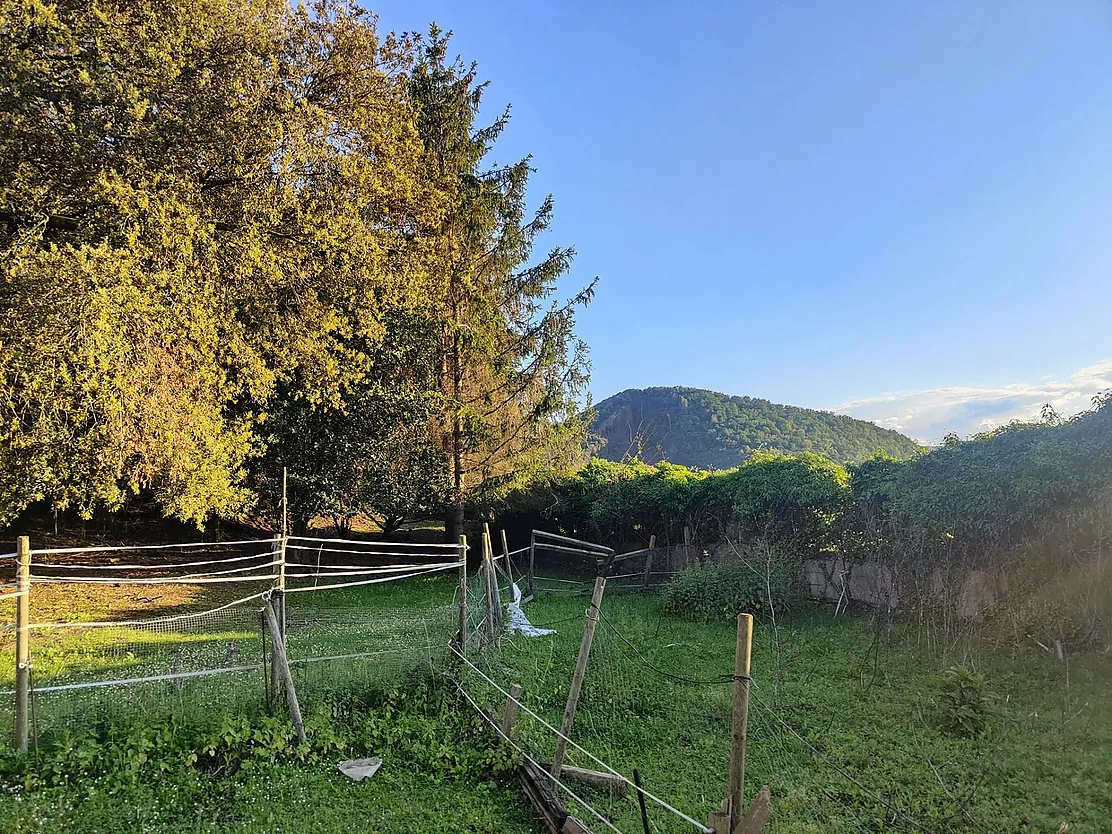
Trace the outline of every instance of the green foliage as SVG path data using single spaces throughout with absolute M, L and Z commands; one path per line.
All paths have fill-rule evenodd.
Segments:
M 550 194 L 530 213 L 525 197 L 532 168 L 528 157 L 507 165 L 493 163 L 489 158 L 510 117 L 508 109 L 488 126 L 475 123 L 486 85 L 478 80 L 475 66 L 448 60 L 448 37 L 434 25 L 418 54 L 407 87 L 423 145 L 422 162 L 426 175 L 444 199 L 444 210 L 420 231 L 433 245 L 430 255 L 436 280 L 431 308 L 420 309 L 432 326 L 424 330 L 437 379 L 441 408 L 439 439 L 448 456 L 449 504 L 446 534 L 450 541 L 461 531 L 465 499 L 485 505 L 539 473 L 561 468 L 581 454 L 586 429 L 579 407 L 589 372 L 588 347 L 574 335 L 575 313 L 593 298 L 594 282 L 563 303 L 552 299 L 575 254 L 571 248 L 554 248 L 534 263 L 530 260 L 539 237 L 549 229 L 555 208 Z
M 301 745 L 287 716 L 220 713 L 210 725 L 175 720 L 120 722 L 69 732 L 43 745 L 38 766 L 33 759 L 7 751 L 0 765 L 0 779 L 30 789 L 62 785 L 96 785 L 96 790 L 127 789 L 190 769 L 227 776 L 257 763 L 288 759 L 304 762 L 331 762 L 350 751 L 371 750 L 390 756 L 392 767 L 434 772 L 450 778 L 490 778 L 506 774 L 515 764 L 511 749 L 486 744 L 486 724 L 456 693 L 424 684 L 411 689 L 391 691 L 373 701 L 319 702 L 306 709 L 303 717 L 308 741 Z
M 736 559 L 717 564 L 705 564 L 688 568 L 665 586 L 662 602 L 664 610 L 674 616 L 708 622 L 735 619 L 738 613 L 746 612 L 758 615 L 774 613 L 778 616 L 789 609 L 796 596 L 796 581 L 791 565 L 795 562 L 777 559 L 771 564 L 759 561 L 757 554 L 748 553 Z
M 272 505 L 276 470 L 284 459 L 299 473 L 299 507 L 345 518 L 371 511 L 389 526 L 442 504 L 445 479 L 457 505 L 463 494 L 495 493 L 580 452 L 585 429 L 576 401 L 587 379 L 587 350 L 574 334 L 574 312 L 590 299 L 591 288 L 550 307 L 555 284 L 568 269 L 573 251 L 561 248 L 530 264 L 533 242 L 550 225 L 551 198 L 526 217 L 527 159 L 505 168 L 484 161 L 507 118 L 481 129 L 473 124 L 483 88 L 472 67 L 447 60 L 447 39 L 435 27 L 427 40 L 379 34 L 374 16 L 347 0 L 289 4 L 285 0 L 101 3 L 0 0 L 0 513 L 2 524 L 37 500 L 90 517 L 97 507 L 115 510 L 137 492 L 153 498 L 165 514 L 201 524 L 209 515 L 243 516 L 259 488 Z
M 988 704 L 987 682 L 984 676 L 972 672 L 960 664 L 955 664 L 946 670 L 939 680 L 939 697 L 941 716 L 941 725 L 946 731 L 963 738 L 973 738 L 983 734 L 990 712 Z
M 698 389 L 675 387 L 626 390 L 599 403 L 591 429 L 603 442 L 600 455 L 614 461 L 634 457 L 653 463 L 661 460 L 706 469 L 728 469 L 744 463 L 756 451 L 775 451 L 790 455 L 813 453 L 842 463 L 864 460 L 881 450 L 901 458 L 911 458 L 923 451 L 915 442 L 897 432 L 880 428 L 872 423 L 827 412 L 775 404 L 763 399 L 731 396 Z
M 505 521 L 548 524 L 566 533 L 620 545 L 647 540 L 654 534 L 659 544 L 682 543 L 683 527 L 689 524 L 706 544 L 726 538 L 745 545 L 759 540 L 802 553 L 825 551 L 833 546 L 834 522 L 848 494 L 848 474 L 843 467 L 810 453 L 794 457 L 761 452 L 736 470 L 707 473 L 668 463 L 653 466 L 637 461 L 618 463 L 596 458 L 576 473 L 536 482 L 512 495 L 504 508 Z

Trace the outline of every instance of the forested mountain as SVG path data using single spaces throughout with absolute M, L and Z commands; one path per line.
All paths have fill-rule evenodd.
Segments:
M 662 460 L 707 469 L 722 469 L 737 466 L 759 449 L 789 453 L 813 452 L 840 462 L 858 462 L 880 451 L 901 459 L 915 455 L 922 448 L 907 436 L 868 422 L 829 412 L 776 404 L 766 400 L 683 387 L 656 387 L 623 391 L 599 403 L 591 431 L 604 442 L 597 454 L 613 461 L 635 456 L 651 464 Z

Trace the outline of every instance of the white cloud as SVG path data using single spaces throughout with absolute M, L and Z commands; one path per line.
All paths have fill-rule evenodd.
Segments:
M 1112 359 L 1079 369 L 1066 380 L 1044 378 L 1034 383 L 1018 383 L 997 388 L 953 387 L 887 395 L 854 401 L 835 407 L 835 411 L 900 431 L 924 443 L 935 444 L 950 430 L 962 436 L 994 428 L 1011 421 L 1037 418 L 1043 405 L 1049 403 L 1064 417 L 1090 407 L 1092 396 L 1112 388 Z

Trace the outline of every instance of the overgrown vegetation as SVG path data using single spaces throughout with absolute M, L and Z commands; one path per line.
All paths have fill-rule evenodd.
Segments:
M 654 535 L 658 544 L 682 544 L 684 526 L 691 530 L 696 548 L 715 550 L 726 568 L 698 569 L 672 593 L 695 597 L 696 586 L 709 598 L 754 601 L 748 593 L 726 590 L 736 569 L 752 574 L 741 584 L 757 588 L 788 575 L 788 593 L 796 591 L 804 560 L 840 560 L 841 565 L 869 564 L 882 567 L 907 602 L 919 602 L 954 625 L 955 611 L 983 616 L 1001 638 L 1025 640 L 1032 634 L 1044 644 L 1107 645 L 1112 602 L 1106 570 L 1108 517 L 1112 507 L 1112 398 L 1102 397 L 1088 411 L 1066 421 L 1050 413 L 1041 422 L 1010 425 L 963 441 L 951 437 L 943 447 L 904 462 L 883 454 L 847 467 L 810 453 L 789 456 L 758 452 L 737 469 L 708 473 L 671 464 L 595 460 L 574 474 L 550 478 L 517 492 L 506 506 L 506 526 L 542 526 L 621 547 L 644 547 Z M 707 617 L 700 604 L 688 609 Z M 767 606 L 770 593 L 759 596 Z
M 210 722 L 159 720 L 122 721 L 58 736 L 43 745 L 38 759 L 3 751 L 0 776 L 8 799 L 0 805 L 0 829 L 24 832 L 190 831 L 350 831 L 353 826 L 390 831 L 437 831 L 447 822 L 461 828 L 489 825 L 489 830 L 533 831 L 530 815 L 509 778 L 514 762 L 508 751 L 486 742 L 482 719 L 447 688 L 426 683 L 363 700 L 317 703 L 304 713 L 309 744 L 299 744 L 287 717 L 258 714 L 220 714 Z M 337 760 L 374 754 L 384 759 L 382 770 L 369 783 L 356 785 L 338 773 Z

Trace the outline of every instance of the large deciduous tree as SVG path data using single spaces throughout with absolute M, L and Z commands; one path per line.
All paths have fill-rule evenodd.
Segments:
M 236 514 L 251 500 L 242 483 L 244 461 L 261 446 L 258 428 L 277 386 L 306 403 L 336 405 L 347 387 L 366 378 L 369 349 L 384 336 L 383 309 L 428 296 L 424 230 L 444 213 L 419 165 L 428 164 L 407 102 L 410 44 L 377 35 L 373 19 L 352 4 L 325 0 L 294 8 L 282 0 L 120 0 L 0 0 L 0 523 L 38 499 L 83 510 L 118 506 L 129 491 L 151 490 L 167 514 L 199 521 L 209 513 Z

